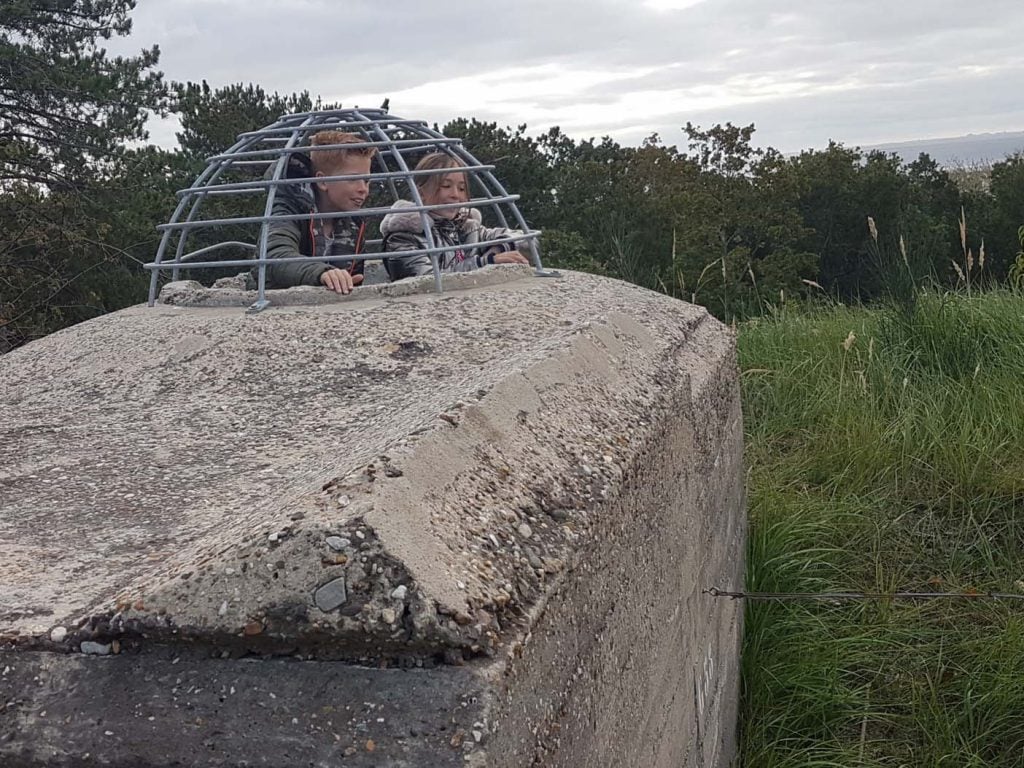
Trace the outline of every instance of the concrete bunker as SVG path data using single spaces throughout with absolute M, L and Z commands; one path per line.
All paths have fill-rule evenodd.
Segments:
M 537 264 L 423 278 L 362 288 L 342 298 L 313 287 L 264 292 L 172 281 L 154 305 L 123 310 L 61 331 L 0 358 L 0 762 L 5 765 L 727 766 L 734 753 L 742 608 L 705 592 L 742 586 L 745 539 L 741 416 L 733 338 L 706 310 L 617 281 L 569 271 L 559 280 L 535 280 Z M 254 314 L 244 308 L 269 300 L 272 309 Z

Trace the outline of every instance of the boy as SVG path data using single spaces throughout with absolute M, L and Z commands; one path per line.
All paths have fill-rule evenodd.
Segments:
M 369 194 L 369 180 L 360 179 L 317 182 L 311 185 L 282 185 L 278 187 L 272 212 L 276 215 L 308 214 L 308 219 L 273 222 L 268 236 L 267 255 L 268 259 L 308 256 L 309 260 L 267 265 L 268 288 L 286 288 L 299 285 L 322 285 L 337 293 L 346 294 L 363 281 L 363 261 L 331 262 L 318 261 L 317 257 L 360 254 L 363 248 L 365 224 L 359 217 L 321 218 L 318 214 L 360 210 Z M 326 177 L 353 174 L 369 174 L 375 148 L 341 148 L 317 150 L 318 146 L 364 143 L 366 139 L 354 134 L 331 130 L 319 132 L 312 137 L 309 158 L 295 152 L 290 158 L 287 173 L 289 177 Z

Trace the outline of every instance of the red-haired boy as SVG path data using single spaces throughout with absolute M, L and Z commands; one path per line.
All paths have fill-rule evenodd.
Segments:
M 268 288 L 285 288 L 301 285 L 322 285 L 336 292 L 346 294 L 363 281 L 363 261 L 354 260 L 329 263 L 319 259 L 329 256 L 361 254 L 365 237 L 365 224 L 360 217 L 328 218 L 321 214 L 355 211 L 362 207 L 369 194 L 368 178 L 347 180 L 319 181 L 309 185 L 281 185 L 276 194 L 272 214 L 277 215 L 309 214 L 305 219 L 273 222 L 268 236 L 267 257 L 271 259 L 306 256 L 308 260 L 267 265 Z M 355 134 L 331 130 L 319 132 L 312 137 L 308 159 L 299 152 L 289 158 L 288 173 L 290 177 L 325 177 L 369 174 L 372 159 L 376 150 L 370 147 L 316 149 L 323 146 L 365 143 L 365 139 Z

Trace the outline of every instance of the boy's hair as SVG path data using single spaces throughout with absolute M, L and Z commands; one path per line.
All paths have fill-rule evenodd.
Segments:
M 461 159 L 442 152 L 434 152 L 423 157 L 417 164 L 414 170 L 432 170 L 465 168 L 466 164 Z M 447 174 L 437 173 L 415 177 L 415 184 L 422 192 L 431 197 L 436 194 L 442 183 L 443 179 Z
M 348 157 L 353 156 L 372 158 L 376 153 L 376 147 L 360 147 L 351 149 L 341 148 L 318 150 L 314 147 L 331 145 L 364 143 L 368 140 L 357 134 L 333 130 L 319 131 L 311 137 L 311 144 L 310 159 L 314 173 L 322 173 L 326 175 L 339 175 L 335 172 L 342 167 Z

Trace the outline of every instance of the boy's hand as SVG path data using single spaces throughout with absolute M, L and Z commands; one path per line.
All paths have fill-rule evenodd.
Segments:
M 320 276 L 320 282 L 329 289 L 337 293 L 344 294 L 350 293 L 353 287 L 363 282 L 363 275 L 359 274 L 354 276 L 350 274 L 346 269 L 334 268 L 323 272 Z
M 530 264 L 530 261 L 527 256 L 518 251 L 508 251 L 494 254 L 494 264 Z

